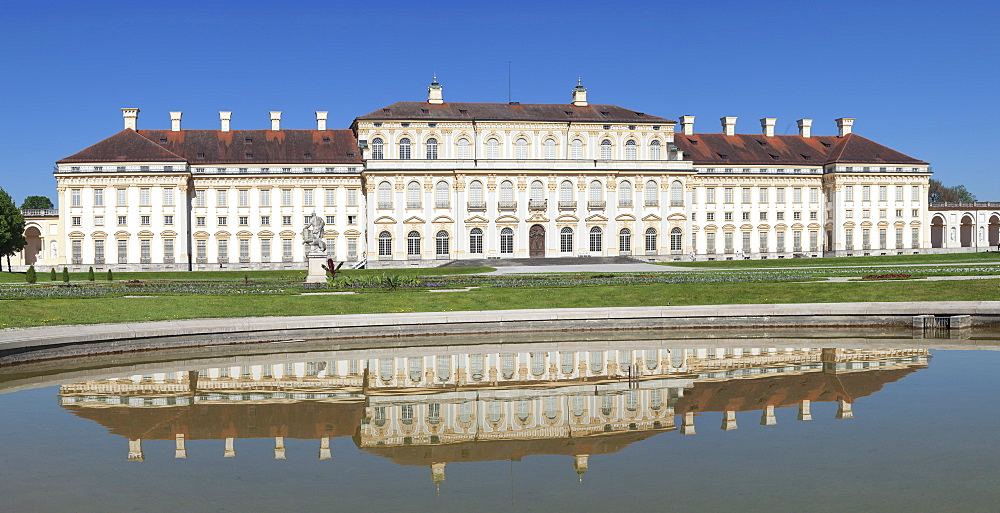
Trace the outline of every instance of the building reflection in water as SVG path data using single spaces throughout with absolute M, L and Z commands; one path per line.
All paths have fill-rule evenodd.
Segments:
M 129 441 L 128 460 L 144 461 L 142 440 L 170 440 L 176 444 L 175 458 L 187 457 L 186 440 L 224 440 L 223 457 L 236 457 L 240 438 L 274 438 L 274 459 L 285 459 L 285 438 L 318 440 L 318 458 L 331 459 L 330 438 L 351 436 L 359 448 L 401 464 L 427 466 L 438 485 L 445 479 L 445 465 L 450 462 L 512 460 L 536 454 L 566 455 L 582 479 L 591 455 L 616 453 L 631 444 L 668 430 L 695 435 L 697 414 L 721 412 L 723 430 L 737 429 L 736 412 L 760 411 L 760 425 L 775 426 L 777 408 L 796 408 L 798 420 L 810 421 L 813 402 L 837 402 L 836 419 L 851 418 L 853 402 L 927 365 L 930 357 L 926 349 L 771 348 L 650 349 L 482 353 L 460 352 L 439 355 L 225 366 L 192 371 L 163 372 L 62 385 L 59 394 L 60 405 L 74 414 L 97 422 Z

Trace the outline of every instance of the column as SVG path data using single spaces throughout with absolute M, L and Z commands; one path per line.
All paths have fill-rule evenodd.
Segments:
M 773 405 L 767 405 L 765 409 L 763 410 L 761 419 L 760 424 L 767 426 L 776 425 L 776 419 Z
M 187 458 L 185 443 L 185 434 L 176 434 L 175 437 L 175 458 Z
M 812 419 L 810 408 L 811 404 L 810 400 L 802 400 L 799 406 L 799 410 L 797 419 L 801 421 L 811 421 Z
M 275 438 L 274 459 L 278 460 L 282 460 L 286 459 L 285 448 L 283 438 L 279 436 Z
M 319 454 L 319 459 L 324 460 L 331 459 L 331 453 L 328 435 L 321 438 Z
M 694 422 L 695 412 L 686 412 L 683 416 L 682 426 L 680 432 L 685 435 L 692 435 L 696 434 Z
M 136 439 L 134 440 L 129 440 L 129 444 L 128 461 L 144 461 L 144 455 L 142 449 L 141 443 L 141 439 Z
M 234 448 L 234 437 L 227 437 L 225 440 L 225 448 L 224 457 L 226 458 L 235 457 L 236 454 Z
M 838 410 L 836 416 L 837 419 L 848 419 L 853 418 L 852 404 L 845 399 L 840 399 L 838 402 Z
M 725 411 L 724 414 L 721 429 L 726 431 L 733 430 L 738 428 L 736 420 L 736 411 Z

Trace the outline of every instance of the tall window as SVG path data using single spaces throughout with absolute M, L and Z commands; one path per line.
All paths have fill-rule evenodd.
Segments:
M 104 206 L 104 189 L 94 189 L 93 193 L 94 199 L 94 206 Z M 165 203 L 168 205 L 173 205 L 172 201 L 169 203 Z M 174 189 L 166 189 L 165 192 L 168 190 L 172 192 Z
M 392 235 L 387 231 L 381 231 L 378 237 L 378 256 L 381 258 L 391 258 L 392 254 Z
M 513 187 L 513 183 L 507 179 L 500 183 L 500 197 L 499 201 L 502 208 L 514 208 Z
M 400 159 L 406 160 L 411 158 L 411 140 L 405 137 L 399 140 L 398 154 Z
M 619 252 L 623 254 L 631 254 L 631 233 L 630 229 L 626 228 L 622 228 L 619 233 Z
M 287 239 L 282 239 L 282 262 L 292 262 L 292 239 Z
M 128 253 L 127 249 L 127 245 L 128 241 L 125 239 L 117 239 L 118 259 L 118 263 L 123 264 L 127 263 Z
M 603 184 L 598 180 L 594 180 L 590 183 L 589 190 L 589 199 L 590 207 L 603 207 Z
M 117 206 L 127 206 L 127 189 L 117 189 Z M 204 207 L 204 191 L 201 191 L 202 195 L 199 202 L 197 206 Z
M 469 144 L 469 140 L 465 138 L 460 138 L 457 143 L 457 155 L 458 159 L 470 159 Z
M 560 185 L 560 203 L 564 206 L 569 206 L 574 202 L 573 197 L 573 183 L 569 180 L 564 180 Z
M 637 148 L 635 140 L 628 140 L 625 145 L 625 160 L 637 160 Z
M 878 192 L 879 194 L 879 201 L 887 201 L 887 186 L 879 186 Z
M 619 195 L 619 206 L 624 207 L 631 207 L 633 202 L 632 201 L 632 194 L 633 194 L 631 182 L 626 180 L 621 182 L 618 187 Z
M 765 231 L 759 231 L 759 252 L 767 252 L 768 244 L 768 233 Z
M 303 189 L 303 204 L 306 206 L 312 206 L 314 203 L 314 189 Z
M 544 185 L 540 180 L 536 180 L 531 183 L 530 188 L 530 196 L 529 198 L 531 202 L 540 204 L 544 198 Z
M 481 182 L 476 179 L 469 184 L 469 202 L 471 207 L 480 207 L 484 204 L 483 195 L 483 186 Z
M 392 208 L 392 194 L 393 196 L 392 185 L 387 181 L 383 181 L 378 185 L 377 194 L 377 206 L 381 209 L 387 209 Z
M 246 189 L 240 189 L 238 192 L 238 206 L 243 207 L 249 207 L 249 191 Z
M 475 254 L 483 254 L 483 233 L 482 229 L 478 228 L 473 228 L 470 232 L 470 240 L 469 249 L 470 253 Z
M 652 160 L 661 160 L 661 146 L 660 141 L 654 140 L 650 143 L 649 154 L 650 152 L 649 159 Z
M 595 227 L 590 228 L 589 237 L 589 250 L 592 252 L 601 252 L 603 244 L 602 237 L 603 233 L 600 227 Z
M 610 160 L 612 157 L 612 145 L 610 139 L 603 139 L 600 144 L 600 160 Z
M 515 159 L 522 160 L 527 158 L 527 140 L 523 138 L 518 138 L 515 143 Z
M 499 159 L 499 140 L 495 138 L 491 138 L 487 140 L 486 147 L 486 159 Z
M 418 231 L 410 231 L 407 235 L 407 253 L 408 259 L 419 259 L 421 251 L 421 237 Z
M 251 260 L 249 255 L 250 251 L 249 247 L 250 243 L 249 239 L 239 239 L 239 261 L 242 263 L 247 263 Z
M 429 138 L 426 142 L 426 159 L 430 160 L 434 160 L 438 159 L 438 142 L 436 138 Z
M 71 206 L 78 207 L 82 206 L 81 197 L 81 189 L 71 189 Z M 148 189 L 141 189 L 147 192 L 147 198 L 148 196 Z
M 671 183 L 670 190 L 670 206 L 683 206 L 683 184 L 678 180 L 676 180 Z
M 513 254 L 513 231 L 510 227 L 506 227 L 501 230 L 500 237 L 500 254 Z
M 563 227 L 560 232 L 560 251 L 563 253 L 572 253 L 574 249 L 574 242 L 573 244 L 574 233 L 573 229 L 569 227 Z
M 228 244 L 228 239 L 221 239 L 217 241 L 218 259 L 217 261 L 220 263 L 229 263 Z
M 676 227 L 671 229 L 670 234 L 670 246 L 671 252 L 680 252 L 682 249 L 682 230 Z
M 421 191 L 419 182 L 415 181 L 408 182 L 407 189 L 407 208 L 420 208 L 421 204 Z
M 571 152 L 570 157 L 572 159 L 583 159 L 583 144 L 582 140 L 578 139 L 574 139 L 571 144 L 570 151 Z
M 443 180 L 437 183 L 435 189 L 435 208 L 450 208 L 450 191 L 449 184 Z
M 269 207 L 270 203 L 271 191 L 268 189 L 264 189 L 260 191 L 260 207 Z
M 760 187 L 759 190 L 759 203 L 763 204 L 767 204 L 768 202 L 768 191 L 769 189 L 765 187 Z
M 544 155 L 543 153 L 545 159 L 556 159 L 556 143 L 554 139 L 550 138 L 544 141 L 543 147 Z
M 657 250 L 657 232 L 655 228 L 648 228 L 645 232 L 645 248 L 646 254 L 655 254 Z
M 449 236 L 448 232 L 444 230 L 441 230 L 437 232 L 435 239 L 435 253 L 438 258 L 446 258 L 450 255 L 449 248 Z
M 281 189 L 281 196 L 282 206 L 292 206 L 292 193 L 291 189 Z
M 372 140 L 371 149 L 371 159 L 379 160 L 384 158 L 384 143 L 383 139 L 377 137 Z
M 227 207 L 227 202 L 228 192 L 225 188 L 221 190 L 217 190 L 217 207 Z
M 657 183 L 653 180 L 649 180 L 645 183 L 644 190 L 645 202 L 645 206 L 658 206 L 658 187 Z
M 95 259 L 95 264 L 105 264 L 105 241 L 102 239 L 98 239 L 94 241 Z

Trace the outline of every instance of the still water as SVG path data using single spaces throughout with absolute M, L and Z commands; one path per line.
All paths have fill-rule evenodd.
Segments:
M 92 361 L 67 362 L 47 373 L 17 374 L 14 368 L 0 372 L 0 511 L 631 511 L 996 511 L 1000 508 L 999 351 L 937 350 L 926 341 L 908 340 L 909 345 L 845 344 L 798 339 L 769 339 L 722 347 L 665 341 L 601 341 L 353 350 L 290 350 L 276 345 L 272 353 L 172 359 L 137 364 L 120 359 L 97 367 Z

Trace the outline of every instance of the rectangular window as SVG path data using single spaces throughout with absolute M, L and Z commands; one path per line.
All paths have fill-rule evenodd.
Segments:
M 903 217 L 903 209 L 896 209 L 895 211 L 895 215 L 898 219 L 898 217 Z
M 282 258 L 283 262 L 292 262 L 292 239 L 282 239 Z
M 742 212 L 742 220 L 750 220 L 750 212 Z
M 105 241 L 102 239 L 98 239 L 94 241 L 95 259 L 95 264 L 105 264 Z
M 780 204 L 785 203 L 786 200 L 785 195 L 785 188 L 777 188 L 776 191 L 776 202 Z
M 270 226 L 270 216 L 264 215 L 266 216 L 261 216 L 261 225 L 264 226 Z
M 779 231 L 776 235 L 776 252 L 782 252 L 786 251 L 785 238 L 785 232 Z
M 196 218 L 196 226 L 205 226 L 206 224 L 206 217 L 200 216 Z
M 347 238 L 348 256 L 348 261 L 357 261 L 357 246 L 358 238 Z
M 148 239 L 141 239 L 140 242 L 140 263 L 146 264 L 151 263 L 151 241 Z
M 797 211 L 793 212 L 793 220 L 801 220 L 801 212 Z
M 920 187 L 916 185 L 912 185 L 914 186 L 911 186 L 911 201 L 915 202 L 919 202 L 920 200 Z
M 870 201 L 870 186 L 863 186 L 862 189 L 862 201 Z
M 325 206 L 335 206 L 336 202 L 336 189 L 325 189 Z
M 303 192 L 304 205 L 309 206 L 313 205 L 314 194 L 314 190 L 310 189 L 304 189 Z
M 715 194 L 716 196 L 716 189 L 714 188 L 707 188 L 706 191 L 706 202 L 709 203 L 715 203 L 716 201 Z
M 853 201 L 853 186 L 849 185 L 844 187 L 845 195 L 845 201 Z
M 291 226 L 292 224 L 292 216 L 282 216 L 282 225 L 285 226 Z
M 725 212 L 724 215 L 724 220 L 729 221 L 731 221 L 733 218 L 733 213 L 731 212 Z
M 281 206 L 292 206 L 292 193 L 291 189 L 281 189 Z
M 742 188 L 742 203 L 750 203 L 751 201 L 751 189 L 749 188 Z
M 845 229 L 845 250 L 853 250 L 853 229 L 847 228 L 849 229 Z
M 759 233 L 759 251 L 762 253 L 766 253 L 768 250 L 768 233 L 763 231 Z
M 777 212 L 776 215 L 776 219 L 779 220 L 784 220 L 784 212 Z
M 249 217 L 247 216 L 239 216 L 239 222 L 240 226 L 247 226 L 249 223 Z
M 250 252 L 250 241 L 247 239 L 239 239 L 239 261 L 242 263 L 249 263 L 250 261 L 249 250 Z
M 217 261 L 221 264 L 229 262 L 228 245 L 228 240 L 224 239 L 220 239 L 217 244 L 218 248 L 218 252 Z
M 742 232 L 742 236 L 743 248 L 744 253 L 749 253 L 751 250 L 751 232 L 747 231 Z
M 351 225 L 356 225 L 357 223 L 357 215 L 349 215 L 347 216 L 348 220 L 348 224 Z
M 802 232 L 797 230 L 793 232 L 793 251 L 798 252 L 802 252 Z
M 71 189 L 71 207 L 78 207 L 82 206 L 81 195 L 81 189 Z
M 866 250 L 870 249 L 870 229 L 864 228 L 862 231 L 862 239 L 863 249 Z
M 706 254 L 716 254 L 716 234 L 712 232 L 706 233 Z
M 814 211 L 809 212 L 809 216 L 810 220 L 817 220 L 818 218 L 818 212 Z
M 919 228 L 912 228 L 911 233 L 911 245 L 914 249 L 919 247 Z
M 220 190 L 217 190 L 217 207 L 228 207 L 227 203 L 228 191 L 224 189 Z
M 759 214 L 759 220 L 764 221 L 766 221 L 768 217 L 768 213 L 765 211 L 761 211 Z
M 95 216 L 94 219 L 94 225 L 97 226 L 104 226 L 104 216 Z
M 150 215 L 141 215 L 140 218 L 140 224 L 146 226 L 150 225 L 151 217 Z
M 203 240 L 196 240 L 196 263 L 207 263 L 207 241 Z
M 127 223 L 127 216 L 117 216 L 118 225 L 126 225 Z
M 818 231 L 810 231 L 809 233 L 810 251 L 818 251 Z
M 238 192 L 238 207 L 249 207 L 249 191 L 245 189 L 239 189 Z
M 227 217 L 223 216 L 219 216 L 217 219 L 217 225 L 220 226 L 226 226 L 227 224 Z
M 330 225 L 335 224 L 336 221 L 335 216 L 329 215 L 325 217 L 325 223 Z
M 347 206 L 358 206 L 358 189 L 351 189 L 347 189 Z
M 170 206 L 174 205 L 174 188 L 163 188 L 163 204 L 166 206 Z
M 78 216 L 74 216 L 71 221 L 72 225 L 72 226 L 77 227 L 82 225 L 82 217 Z
M 724 249 L 725 253 L 732 253 L 734 249 L 733 242 L 733 232 L 725 232 L 724 235 Z
M 104 189 L 93 189 L 94 206 L 104 206 Z
M 205 190 L 195 190 L 195 207 L 206 207 L 206 199 Z
M 261 262 L 265 263 L 269 263 L 271 259 L 270 253 L 271 247 L 271 239 L 261 239 Z
M 879 229 L 879 239 L 880 249 L 886 249 L 887 247 L 887 230 L 885 229 Z
M 883 219 L 887 217 L 887 211 L 884 209 L 880 209 L 879 212 L 879 218 L 881 218 Z
M 887 201 L 887 186 L 879 186 L 879 201 Z
M 896 248 L 898 249 L 902 249 L 904 244 L 903 239 L 903 228 L 897 228 L 896 231 Z
M 809 189 L 810 195 L 810 202 L 813 203 L 818 203 L 819 201 L 819 189 L 817 188 L 811 188 Z
M 164 224 L 167 225 L 173 225 L 174 216 L 172 215 L 165 215 L 164 218 Z
M 120 239 L 117 241 L 118 257 L 118 263 L 123 264 L 127 263 L 128 255 L 127 247 L 128 241 L 125 239 Z
M 163 262 L 167 264 L 172 264 L 175 262 L 174 253 L 174 239 L 163 239 L 164 257 Z
M 802 192 L 801 188 L 794 188 L 793 191 L 793 203 L 801 203 L 802 199 Z
M 865 218 L 870 218 L 870 210 L 869 210 L 866 209 L 862 211 L 862 217 Z
M 759 203 L 764 204 L 768 203 L 768 188 L 764 187 L 760 187 L 762 188 L 759 188 Z
M 151 192 L 150 188 L 140 188 L 140 206 L 151 206 Z
M 733 201 L 733 188 L 724 188 L 724 202 L 727 203 L 732 203 Z
M 903 201 L 904 197 L 904 195 L 903 186 L 896 186 L 895 192 L 896 191 L 895 197 L 896 201 Z
M 271 192 L 268 188 L 260 191 L 260 206 L 265 207 L 270 207 L 270 200 Z
M 117 206 L 127 206 L 127 189 L 117 189 Z
M 853 216 L 853 210 L 851 209 L 847 209 L 845 212 L 845 217 L 850 218 L 854 217 Z
M 912 217 L 919 217 L 919 209 L 912 209 L 911 214 Z

